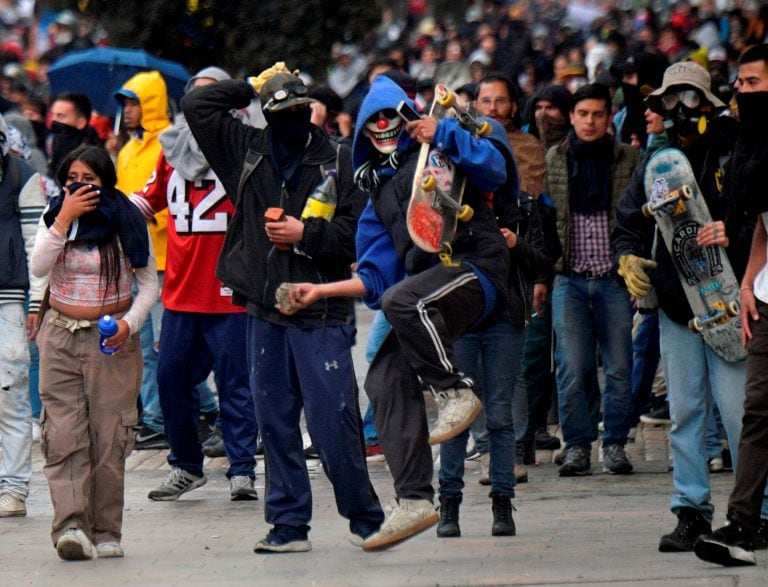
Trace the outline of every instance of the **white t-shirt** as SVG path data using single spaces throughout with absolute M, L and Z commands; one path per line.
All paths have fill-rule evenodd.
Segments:
M 768 263 L 761 268 L 761 269 L 754 281 L 753 290 L 755 297 L 765 303 L 768 303 Z M 761 219 L 767 232 L 768 230 L 768 212 L 766 212 L 761 214 Z M 767 246 L 767 254 L 768 252 L 768 244 Z

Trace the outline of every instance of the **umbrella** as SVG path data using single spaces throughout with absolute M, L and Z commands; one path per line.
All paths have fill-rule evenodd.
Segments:
M 64 92 L 76 92 L 84 94 L 91 100 L 93 108 L 102 114 L 114 116 L 117 110 L 118 104 L 113 94 L 129 79 L 138 72 L 156 70 L 160 72 L 166 83 L 170 99 L 177 105 L 182 96 L 190 74 L 183 66 L 178 63 L 156 57 L 143 50 L 99 47 L 92 49 L 68 53 L 54 62 L 48 72 L 51 88 L 54 95 Z

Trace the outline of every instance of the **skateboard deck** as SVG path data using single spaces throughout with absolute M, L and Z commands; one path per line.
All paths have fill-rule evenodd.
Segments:
M 462 206 L 462 199 L 467 177 L 435 146 L 426 143 L 420 148 L 406 219 L 408 230 L 412 240 L 422 250 L 432 253 L 450 253 L 450 244 L 455 235 L 458 219 L 469 220 L 473 211 L 467 206 Z M 490 126 L 486 123 L 478 124 L 455 95 L 443 85 L 437 85 L 435 91 L 436 96 L 428 115 L 439 120 L 447 117 L 456 118 L 462 126 L 477 134 L 490 133 Z
M 664 148 L 652 155 L 647 165 L 644 177 L 645 192 L 648 201 L 643 207 L 644 214 L 655 219 L 665 244 L 671 255 L 694 317 L 689 323 L 690 329 L 701 334 L 706 344 L 725 360 L 733 362 L 746 359 L 746 352 L 741 343 L 741 329 L 739 285 L 724 249 L 719 246 L 699 246 L 696 241 L 699 230 L 704 224 L 712 222 L 712 218 L 698 186 L 690 163 L 682 152 L 673 148 Z

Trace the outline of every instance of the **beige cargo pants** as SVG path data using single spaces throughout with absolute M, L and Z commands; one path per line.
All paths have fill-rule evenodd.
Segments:
M 41 417 L 42 446 L 45 457 L 44 473 L 48 481 L 54 512 L 51 535 L 54 545 L 64 530 L 78 527 L 96 544 L 111 541 L 120 541 L 124 500 L 125 460 L 133 449 L 134 437 L 132 428 L 138 421 L 137 400 L 142 374 L 142 361 L 138 333 L 131 335 L 122 349 L 114 355 L 102 354 L 99 345 L 99 334 L 95 323 L 71 320 L 52 309 L 43 316 L 38 337 L 40 352 L 40 394 L 43 405 Z

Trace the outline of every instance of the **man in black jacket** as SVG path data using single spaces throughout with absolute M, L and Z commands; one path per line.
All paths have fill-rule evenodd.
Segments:
M 617 207 L 615 229 L 612 239 L 613 253 L 630 294 L 637 298 L 645 296 L 653 284 L 659 301 L 659 323 L 662 354 L 673 426 L 670 433 L 674 472 L 675 493 L 669 506 L 678 519 L 676 529 L 660 538 L 660 552 L 692 551 L 696 537 L 710 533 L 714 507 L 711 502 L 706 455 L 703 449 L 708 405 L 713 399 L 718 407 L 735 463 L 742 420 L 746 371 L 745 362 L 727 362 L 705 344 L 702 337 L 686 327 L 692 314 L 667 246 L 657 245 L 655 259 L 650 259 L 656 224 L 641 213 L 642 205 L 647 201 L 643 183 L 646 164 L 640 164 Z M 726 106 L 710 91 L 710 76 L 703 68 L 693 62 L 675 63 L 666 70 L 661 88 L 648 96 L 648 106 L 666 118 L 672 146 L 679 147 L 691 162 L 698 184 L 714 220 L 698 230 L 697 242 L 702 246 L 725 246 L 737 277 L 743 275 L 751 234 L 752 220 L 734 214 L 723 193 L 723 165 L 732 150 L 735 137 L 735 121 L 716 114 Z
M 246 107 L 255 95 L 249 83 L 227 80 L 190 92 L 181 102 L 187 121 L 203 152 L 235 204 L 236 212 L 229 226 L 216 273 L 233 291 L 233 302 L 245 306 L 248 314 L 247 337 L 250 382 L 269 469 L 266 488 L 265 519 L 274 526 L 266 537 L 255 545 L 255 552 L 297 552 L 310 550 L 308 534 L 312 510 L 311 490 L 303 452 L 299 421 L 303 407 L 308 429 L 335 492 L 339 512 L 350 521 L 351 538 L 359 542 L 377 531 L 385 517 L 370 485 L 358 427 L 356 383 L 350 350 L 354 335 L 352 300 L 337 298 L 323 300 L 289 317 L 275 310 L 276 291 L 283 282 L 325 282 L 347 278 L 355 255 L 354 240 L 357 218 L 365 202 L 364 194 L 354 187 L 349 150 L 344 146 L 336 150 L 321 130 L 310 123 L 310 99 L 300 77 L 280 71 L 265 81 L 259 97 L 269 126 L 264 131 L 250 127 L 230 116 L 230 110 Z M 325 217 L 313 216 L 310 199 L 325 180 L 337 197 Z

